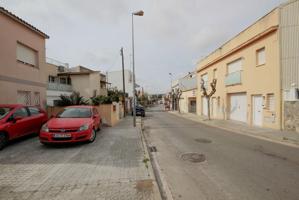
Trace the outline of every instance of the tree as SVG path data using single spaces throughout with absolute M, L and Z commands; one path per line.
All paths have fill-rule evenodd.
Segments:
M 172 94 L 172 99 L 173 99 L 172 101 L 174 102 L 173 106 L 175 107 L 174 109 L 173 107 L 174 111 L 176 107 L 179 112 L 180 114 L 180 108 L 179 101 L 182 94 L 182 90 L 178 88 L 175 89 L 173 89 Z
M 66 95 L 62 95 L 60 96 L 60 100 L 57 101 L 57 105 L 59 106 L 63 106 L 80 105 L 88 105 L 88 100 L 85 100 L 84 97 L 80 96 L 80 93 L 74 91 L 70 96 Z
M 208 120 L 210 120 L 210 98 L 215 94 L 216 90 L 217 79 L 213 79 L 212 83 L 210 85 L 212 89 L 212 90 L 208 95 L 207 90 L 207 89 L 205 85 L 205 83 L 203 79 L 201 79 L 201 87 L 203 96 L 207 99 L 208 115 Z

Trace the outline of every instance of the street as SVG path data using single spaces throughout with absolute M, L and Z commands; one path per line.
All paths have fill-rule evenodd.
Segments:
M 299 192 L 298 188 L 299 182 L 299 149 L 286 146 L 222 130 L 184 119 L 166 112 L 162 112 L 161 109 L 156 107 L 147 113 L 145 121 L 145 134 L 150 146 L 155 146 L 157 150 L 155 154 L 160 168 L 174 199 L 180 199 L 191 200 L 198 199 L 203 200 L 207 199 L 224 200 L 228 199 L 243 200 L 277 200 L 281 199 L 286 200 L 299 200 Z M 185 153 L 199 153 L 189 155 Z
M 0 199 L 7 200 L 14 199 L 43 200 L 47 199 L 56 200 L 76 199 L 80 200 L 85 199 L 117 199 L 122 200 L 141 199 L 156 199 L 155 192 L 155 185 L 150 168 L 146 168 L 143 162 L 144 157 L 142 145 L 138 131 L 132 127 L 132 121 L 131 117 L 127 117 L 114 127 L 105 128 L 98 133 L 96 141 L 91 144 L 84 144 L 45 146 L 39 143 L 38 137 L 29 137 L 25 139 L 21 139 L 11 144 L 0 153 Z

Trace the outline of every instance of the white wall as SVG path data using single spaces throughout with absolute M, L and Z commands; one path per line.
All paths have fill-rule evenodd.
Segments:
M 109 86 L 113 88 L 115 87 L 119 90 L 123 91 L 123 86 L 122 71 L 120 70 L 121 71 L 116 71 L 108 72 L 107 80 L 108 80 L 107 82 L 111 83 L 111 86 Z M 129 70 L 125 70 L 125 90 L 127 94 L 128 92 L 129 97 L 133 97 L 133 81 L 132 72 Z

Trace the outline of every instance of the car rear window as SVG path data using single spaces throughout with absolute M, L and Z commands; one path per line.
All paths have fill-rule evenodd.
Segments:
M 66 108 L 56 116 L 59 118 L 90 118 L 91 116 L 91 109 L 89 108 Z
M 8 115 L 11 110 L 11 108 L 7 107 L 0 107 L 0 119 L 3 119 L 6 115 L 7 117 L 7 113 Z

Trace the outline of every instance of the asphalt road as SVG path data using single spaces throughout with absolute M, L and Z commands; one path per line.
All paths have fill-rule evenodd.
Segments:
M 211 127 L 176 116 L 166 112 L 161 112 L 156 108 L 148 112 L 145 119 L 146 135 L 150 145 L 157 147 L 156 157 L 165 179 L 174 199 L 203 200 L 224 200 L 228 199 L 241 200 L 299 200 L 299 148 L 294 148 L 262 140 L 261 140 Z M 196 153 L 203 154 L 206 159 L 204 162 L 193 162 L 200 161 L 201 157 L 194 156 L 192 160 L 185 156 L 181 156 L 186 153 Z

